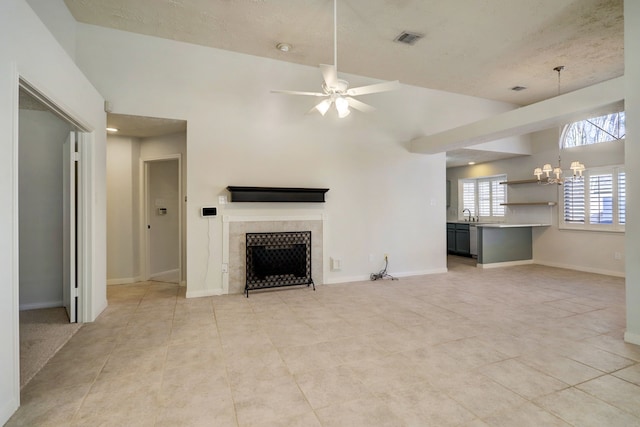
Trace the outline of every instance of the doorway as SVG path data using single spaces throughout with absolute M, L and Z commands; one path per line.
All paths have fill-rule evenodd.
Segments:
M 181 212 L 180 208 L 181 192 L 180 178 L 181 174 L 180 156 L 151 160 L 144 160 L 144 188 L 146 235 L 145 267 L 147 280 L 179 284 L 182 276 L 181 249 Z
M 89 141 L 82 129 L 25 82 L 21 80 L 19 89 L 18 132 L 18 247 L 19 254 L 18 273 L 20 358 L 20 383 L 23 387 L 42 367 L 46 362 L 78 329 L 82 320 L 82 302 L 79 297 L 82 292 L 82 274 L 84 259 L 78 254 L 85 236 L 80 225 L 82 220 L 82 168 L 79 164 L 81 148 Z
M 169 282 L 186 286 L 186 247 L 185 243 L 186 229 L 185 213 L 186 205 L 186 153 L 187 123 L 183 120 L 138 116 L 110 113 L 106 115 L 108 127 L 113 129 L 107 136 L 107 285 L 125 285 L 152 280 Z

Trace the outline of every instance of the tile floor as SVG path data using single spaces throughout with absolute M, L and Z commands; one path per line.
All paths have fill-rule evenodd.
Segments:
M 623 343 L 622 336 L 625 324 L 624 283 L 622 279 L 538 266 L 526 266 L 487 270 L 451 263 L 449 273 L 384 281 L 318 286 L 317 291 L 305 288 L 252 293 L 248 299 L 240 295 L 185 300 L 183 287 L 153 282 L 108 287 L 109 307 L 94 323 L 85 325 L 23 390 L 21 407 L 7 425 L 50 426 L 560 426 L 640 426 L 640 347 Z

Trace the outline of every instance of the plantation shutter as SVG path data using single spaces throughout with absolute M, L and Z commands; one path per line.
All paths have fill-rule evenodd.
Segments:
M 491 216 L 491 190 L 490 181 L 478 181 L 478 198 L 479 216 Z
M 626 214 L 626 179 L 625 172 L 619 172 L 618 177 L 618 224 L 625 224 Z
M 609 224 L 613 223 L 613 174 L 599 174 L 589 176 L 589 222 L 593 224 Z
M 565 181 L 563 191 L 564 209 L 563 214 L 565 223 L 577 223 L 584 224 L 585 220 L 585 202 L 584 179 L 574 181 L 570 180 Z
M 505 206 L 501 206 L 502 203 L 505 203 L 505 185 L 500 184 L 500 180 L 494 180 L 491 182 L 492 190 L 492 216 L 505 216 Z
M 475 181 L 464 181 L 463 184 L 463 209 L 469 209 L 471 213 L 471 216 L 476 216 L 475 201 L 476 197 L 475 186 Z

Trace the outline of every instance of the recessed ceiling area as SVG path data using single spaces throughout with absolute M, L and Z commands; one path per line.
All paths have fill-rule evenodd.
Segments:
M 147 117 L 109 113 L 107 116 L 107 127 L 118 129 L 118 132 L 112 134 L 115 135 L 144 138 L 168 135 L 180 132 L 186 132 L 187 128 L 187 122 L 182 120 Z
M 468 149 L 459 149 L 446 152 L 446 168 L 465 166 L 472 162 L 479 164 L 492 161 L 524 156 L 519 154 L 497 152 L 495 151 L 491 151 Z

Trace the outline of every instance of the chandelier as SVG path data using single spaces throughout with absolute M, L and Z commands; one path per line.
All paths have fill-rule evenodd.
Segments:
M 544 164 L 542 168 L 536 167 L 533 174 L 536 176 L 539 184 L 553 184 L 562 185 L 564 179 L 562 177 L 561 159 L 559 155 L 558 160 L 558 167 L 552 167 L 551 163 Z M 586 166 L 578 161 L 572 161 L 570 168 L 574 175 L 569 179 L 581 179 Z M 560 87 L 561 89 L 561 72 L 564 68 L 564 66 L 558 66 L 553 69 L 558 75 L 558 95 L 561 95 Z M 559 140 L 561 136 L 561 132 L 559 127 Z

